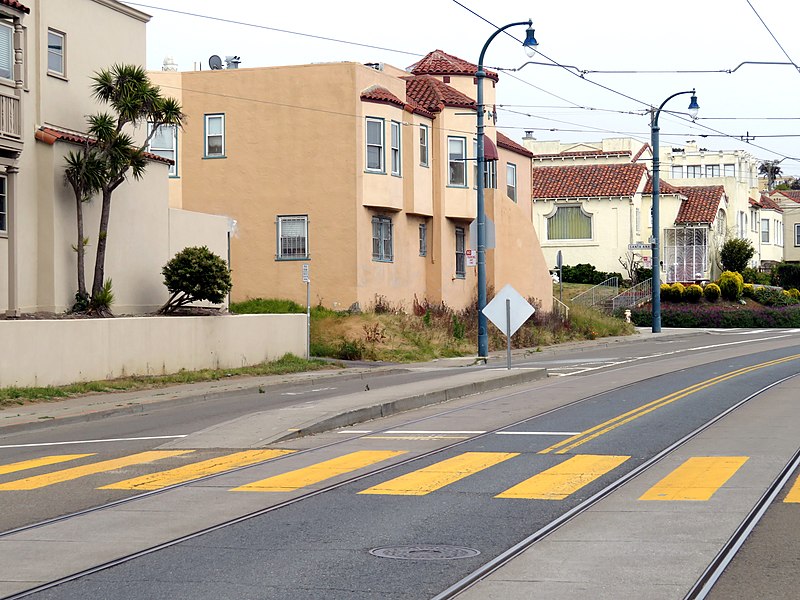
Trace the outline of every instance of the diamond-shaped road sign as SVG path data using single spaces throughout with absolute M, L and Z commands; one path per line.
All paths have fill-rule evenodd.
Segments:
M 529 304 L 525 298 L 521 295 L 510 285 L 505 285 L 485 307 L 483 311 L 487 318 L 501 330 L 505 335 L 507 332 L 507 325 L 511 335 L 513 335 L 535 311 L 534 307 Z M 506 300 L 510 300 L 510 320 L 507 324 L 507 317 Z

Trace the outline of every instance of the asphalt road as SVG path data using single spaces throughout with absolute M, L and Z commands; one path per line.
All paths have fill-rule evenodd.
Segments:
M 550 380 L 426 408 L 356 427 L 274 446 L 294 453 L 191 486 L 183 494 L 192 533 L 224 521 L 225 507 L 243 514 L 279 507 L 34 595 L 38 598 L 398 598 L 430 598 L 528 536 L 569 511 L 726 410 L 775 381 L 798 373 L 800 346 L 796 331 L 720 332 L 530 357 L 518 362 L 554 370 Z M 50 444 L 70 441 L 68 452 L 114 460 L 145 451 L 165 451 L 165 436 L 187 435 L 261 407 L 266 399 L 257 394 L 238 394 L 223 406 L 217 401 L 151 411 L 4 437 L 0 466 L 53 454 Z M 238 449 L 233 439 L 228 447 L 166 457 L 153 464 L 137 464 L 39 489 L 0 491 L 4 500 L 0 529 L 5 530 L 140 493 L 134 490 L 96 489 L 120 480 L 230 454 Z M 761 595 L 739 595 L 742 580 L 757 581 L 751 575 L 798 540 L 797 505 L 777 503 L 746 546 L 719 585 L 733 585 L 721 598 L 757 598 Z M 344 391 L 305 386 L 268 401 L 294 403 Z M 439 546 L 432 555 L 438 559 L 454 547 L 477 551 L 475 556 L 445 560 L 420 560 L 428 545 Z M 746 439 L 778 434 L 746 420 L 730 437 Z M 371 550 L 412 546 L 414 561 L 375 557 Z M 370 385 L 390 385 L 405 378 L 438 376 L 436 372 L 421 371 L 375 379 Z M 566 475 L 578 475 L 578 482 L 542 492 L 545 483 Z M 150 498 L 147 511 L 174 503 L 169 492 Z M 330 463 L 358 456 L 362 466 L 338 471 Z M 151 545 L 178 538 L 165 521 L 163 535 L 152 534 Z M 771 599 L 796 588 L 791 577 L 783 577 Z M 673 573 L 677 589 L 695 576 L 684 569 Z M 776 407 L 792 401 L 797 390 L 782 391 Z M 731 481 L 747 476 L 747 460 L 731 474 Z M 769 418 L 788 426 L 787 416 L 775 411 Z M 698 570 L 703 568 L 705 546 L 698 548 Z M 706 500 L 723 502 L 716 510 L 727 510 L 721 493 Z M 2 474 L 0 484 L 14 480 L 14 475 Z M 533 490 L 518 487 L 534 479 Z M 783 532 L 778 545 L 771 531 Z M 86 442 L 112 438 L 124 441 Z

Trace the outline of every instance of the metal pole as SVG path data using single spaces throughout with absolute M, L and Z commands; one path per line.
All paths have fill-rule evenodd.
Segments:
M 530 21 L 523 21 L 509 24 L 497 29 L 486 41 L 481 51 L 477 67 L 476 77 L 477 93 L 476 109 L 477 115 L 477 203 L 478 289 L 478 357 L 486 360 L 488 356 L 488 319 L 483 313 L 486 303 L 487 290 L 485 256 L 486 235 L 485 228 L 486 222 L 484 192 L 484 166 L 485 162 L 484 145 L 484 105 L 483 82 L 486 75 L 483 66 L 485 54 L 492 40 L 503 31 L 511 27 L 521 25 L 530 25 Z
M 506 298 L 506 325 L 507 347 L 507 369 L 511 371 L 511 304 L 510 299 Z
M 307 325 L 306 354 L 306 358 L 310 360 L 311 357 L 310 352 L 311 323 L 310 310 L 310 280 L 306 281 L 307 293 Z
M 651 141 L 653 153 L 653 168 L 652 221 L 652 311 L 652 333 L 661 333 L 660 281 L 660 248 L 659 243 L 660 221 L 659 199 L 660 189 L 660 173 L 659 128 L 657 124 L 660 109 L 654 112 L 651 124 Z

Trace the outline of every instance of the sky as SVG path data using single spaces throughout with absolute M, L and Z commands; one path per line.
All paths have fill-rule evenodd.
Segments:
M 182 72 L 207 67 L 210 55 L 239 55 L 242 68 L 343 61 L 384 62 L 404 69 L 435 48 L 476 64 L 484 44 L 497 27 L 532 18 L 540 53 L 529 59 L 521 48 L 525 26 L 515 27 L 493 39 L 487 51 L 484 65 L 501 73 L 497 91 L 498 129 L 519 142 L 527 130 L 538 140 L 597 141 L 614 136 L 650 141 L 649 107 L 658 106 L 672 94 L 695 88 L 701 109 L 695 124 L 687 117 L 688 94 L 668 101 L 659 119 L 662 147 L 692 141 L 711 151 L 744 149 L 760 160 L 778 161 L 784 175 L 800 176 L 800 67 L 800 2 L 796 0 L 673 0 L 668 3 L 626 0 L 564 0 L 545 2 L 514 0 L 405 0 L 401 2 L 350 0 L 264 0 L 124 0 L 128 4 L 153 16 L 147 27 L 147 69 L 160 70 L 166 55 L 174 58 Z

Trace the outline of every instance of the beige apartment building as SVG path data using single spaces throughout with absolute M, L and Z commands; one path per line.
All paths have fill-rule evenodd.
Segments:
M 0 266 L 0 309 L 14 316 L 24 312 L 61 312 L 72 306 L 77 286 L 75 246 L 77 242 L 74 196 L 64 181 L 64 155 L 85 140 L 86 116 L 102 109 L 91 99 L 91 75 L 116 63 L 145 64 L 145 29 L 149 16 L 116 0 L 39 0 L 23 3 L 13 0 L 0 0 Z M 227 219 L 168 208 L 168 172 L 172 161 L 152 155 L 143 180 L 125 182 L 114 194 L 106 261 L 106 276 L 112 278 L 116 300 L 112 308 L 117 314 L 147 312 L 161 305 L 168 297 L 160 270 L 173 254 L 187 245 L 205 244 L 224 256 L 227 248 Z M 91 277 L 101 202 L 97 199 L 84 205 L 86 233 L 89 239 L 85 272 Z M 143 142 L 144 128 L 132 133 Z
M 783 212 L 783 220 L 784 230 L 783 234 L 784 250 L 784 260 L 788 262 L 800 262 L 800 191 L 796 190 L 774 190 L 768 195 L 771 200 L 780 207 Z
M 306 303 L 306 286 L 302 279 L 303 265 L 309 265 L 311 303 L 341 309 L 372 306 L 378 297 L 409 310 L 414 299 L 464 308 L 476 297 L 476 270 L 471 257 L 476 237 L 469 232 L 476 217 L 475 65 L 437 50 L 406 71 L 384 64 L 333 63 L 275 67 L 151 73 L 155 83 L 181 100 L 189 120 L 184 130 L 164 137 L 177 162 L 170 184 L 171 206 L 229 215 L 238 224 L 230 245 L 234 301 L 257 297 L 283 297 Z M 545 311 L 552 306 L 552 285 L 533 224 L 530 197 L 531 152 L 489 126 L 486 137 L 486 210 L 496 247 L 487 251 L 487 283 L 497 290 L 509 283 L 525 296 L 537 298 Z M 491 72 L 485 81 L 486 105 L 493 106 L 498 75 Z

